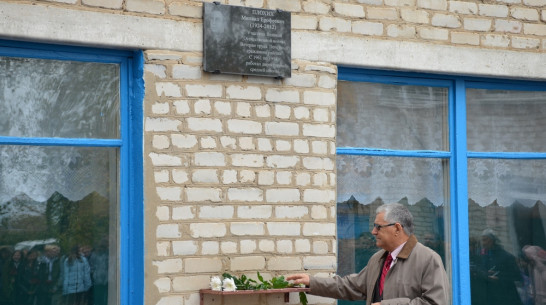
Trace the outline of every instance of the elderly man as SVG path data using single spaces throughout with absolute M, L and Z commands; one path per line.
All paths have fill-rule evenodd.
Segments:
M 413 216 L 403 205 L 396 203 L 383 205 L 377 208 L 374 226 L 372 233 L 376 238 L 376 245 L 382 249 L 373 255 L 364 269 L 357 274 L 353 274 L 342 277 L 325 278 L 311 277 L 306 274 L 297 274 L 286 277 L 296 284 L 304 284 L 310 288 L 310 294 L 339 299 L 354 300 L 366 299 L 366 304 L 436 304 L 445 305 L 449 304 L 448 278 L 440 257 L 436 252 L 418 242 L 413 233 Z

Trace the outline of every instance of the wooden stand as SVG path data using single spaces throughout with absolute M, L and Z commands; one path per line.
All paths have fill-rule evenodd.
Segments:
M 284 288 L 282 289 L 278 289 L 256 290 L 248 290 L 226 291 L 219 291 L 208 289 L 202 289 L 199 291 L 200 295 L 200 305 L 204 305 L 204 295 L 208 294 L 213 295 L 219 295 L 223 296 L 226 295 L 242 295 L 259 294 L 263 294 L 284 293 L 284 299 L 285 303 L 289 301 L 289 292 L 309 292 L 311 288 Z

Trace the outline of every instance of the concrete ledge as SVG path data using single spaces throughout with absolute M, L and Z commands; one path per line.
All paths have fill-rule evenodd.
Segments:
M 506 78 L 546 80 L 546 53 L 538 53 L 530 52 L 476 48 L 461 46 L 452 46 L 400 41 L 391 41 L 339 35 L 326 33 L 292 32 L 292 57 L 294 58 L 335 63 L 341 65 L 378 69 L 403 70 L 421 72 Z
M 129 49 L 133 48 L 142 49 L 164 49 L 194 51 L 202 51 L 202 24 L 164 19 L 81 10 L 75 10 L 52 6 L 18 3 L 0 2 L 0 38 L 21 40 L 79 45 L 113 47 Z
M 546 53 L 489 49 L 475 47 L 442 45 L 414 42 L 385 40 L 343 35 L 335 32 L 320 33 L 314 32 L 292 31 L 292 58 L 366 68 L 388 69 L 435 73 L 525 79 L 546 80 Z M 45 5 L 35 5 L 13 2 L 0 2 L 0 38 L 55 43 L 121 48 L 125 49 L 134 48 L 147 50 L 202 51 L 202 24 L 193 22 L 81 10 L 77 10 Z

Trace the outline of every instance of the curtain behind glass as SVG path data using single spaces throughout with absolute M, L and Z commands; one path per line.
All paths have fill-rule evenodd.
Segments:
M 546 209 L 544 205 L 546 184 L 546 160 L 491 160 L 469 159 L 469 166 L 469 203 L 469 225 L 472 304 L 546 304 L 546 275 L 544 267 L 546 263 Z
M 546 304 L 546 228 L 546 160 L 506 159 L 469 159 L 468 166 L 470 258 L 471 276 L 471 296 L 473 304 L 512 304 L 541 305 Z M 546 134 L 544 130 L 546 115 L 546 99 L 543 92 L 527 92 L 502 90 L 468 89 L 467 94 L 468 144 L 469 150 L 491 152 L 544 152 L 546 148 Z
M 443 159 L 342 155 L 336 156 L 337 176 L 337 200 L 338 274 L 343 275 L 358 272 L 366 265 L 369 259 L 378 249 L 375 244 L 375 239 L 371 233 L 375 216 L 375 209 L 380 205 L 386 203 L 399 202 L 407 206 L 413 215 L 415 223 L 415 234 L 418 240 L 439 253 L 450 275 L 449 238 L 449 162 Z M 409 86 L 372 83 L 339 81 L 338 86 L 337 147 L 378 148 L 401 150 L 449 150 L 448 115 L 448 104 L 447 89 L 422 86 Z M 364 301 L 355 302 L 338 301 L 338 304 L 364 303 Z
M 0 57 L 0 136 L 17 137 L 22 144 L 0 146 L 0 262 L 2 278 L 0 293 L 0 304 L 43 304 L 52 305 L 85 304 L 105 305 L 118 303 L 118 276 L 119 147 L 32 146 L 32 142 L 24 143 L 26 138 L 33 137 L 113 139 L 120 137 L 119 65 L 22 58 Z
M 546 93 L 542 91 L 535 92 L 477 89 L 467 89 L 467 134 L 468 150 L 491 152 L 497 151 L 502 152 L 546 152 Z
M 0 135 L 18 137 L 55 137 L 78 138 L 119 138 L 120 133 L 119 114 L 120 107 L 119 92 L 120 73 L 118 64 L 104 64 L 62 61 L 28 58 L 18 58 L 0 57 Z
M 423 86 L 396 85 L 373 83 L 338 81 L 337 133 L 337 147 L 360 147 L 411 150 L 449 150 L 448 132 L 448 118 L 447 114 L 448 104 L 447 89 Z

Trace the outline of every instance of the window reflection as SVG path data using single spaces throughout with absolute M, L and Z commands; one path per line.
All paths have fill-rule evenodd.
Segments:
M 378 249 L 375 244 L 375 239 L 371 233 L 375 216 L 375 211 L 378 206 L 385 203 L 398 202 L 406 205 L 414 217 L 415 229 L 415 234 L 418 240 L 437 252 L 441 257 L 449 274 L 450 271 L 449 244 L 447 223 L 448 215 L 447 201 L 449 190 L 448 184 L 449 170 L 447 161 L 441 159 L 411 158 L 377 157 L 346 155 L 338 155 L 336 158 L 338 181 L 337 216 L 338 257 L 338 267 L 337 274 L 342 275 L 358 272 L 366 265 L 369 259 Z M 340 300 L 337 304 L 364 304 L 364 301 L 354 302 Z
M 117 271 L 117 222 L 118 196 L 117 192 L 118 176 L 118 148 L 113 148 L 1 146 L 0 153 L 3 157 L 0 161 L 0 274 L 0 304 L 58 305 L 87 304 L 103 305 L 116 303 Z
M 471 295 L 473 304 L 509 304 L 542 305 L 546 303 L 546 250 L 546 208 L 544 204 L 546 197 L 546 179 L 543 174 L 546 169 L 546 160 L 490 160 L 470 159 L 469 164 L 469 227 L 470 241 Z

